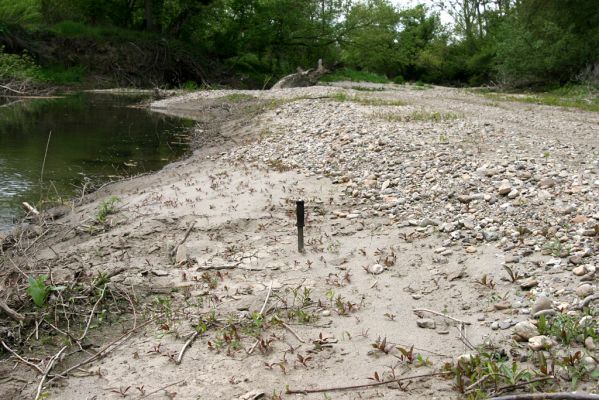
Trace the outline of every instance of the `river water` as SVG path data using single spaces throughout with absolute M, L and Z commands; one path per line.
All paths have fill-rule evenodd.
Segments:
M 159 169 L 167 163 L 182 156 L 188 149 L 188 133 L 193 121 L 165 116 L 133 105 L 140 103 L 141 97 L 101 94 L 82 93 L 54 99 L 20 100 L 0 98 L 0 231 L 8 228 L 22 215 L 21 202 L 26 201 L 41 207 L 57 204 L 80 194 L 84 186 L 89 188 L 119 177 L 128 176 Z

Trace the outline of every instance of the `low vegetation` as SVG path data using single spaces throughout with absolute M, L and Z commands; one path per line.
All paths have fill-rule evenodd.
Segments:
M 486 97 L 495 100 L 537 104 L 552 106 L 567 107 L 590 111 L 599 111 L 599 89 L 592 86 L 574 85 L 569 85 L 559 88 L 557 88 L 546 91 L 517 93 L 506 91 L 493 91 L 486 89 L 482 90 L 478 88 L 475 92 L 481 93 Z

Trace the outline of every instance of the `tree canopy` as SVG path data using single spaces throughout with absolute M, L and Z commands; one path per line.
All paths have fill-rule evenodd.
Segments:
M 495 82 L 512 85 L 561 84 L 578 79 L 597 83 L 599 72 L 599 2 L 595 0 L 437 0 L 402 9 L 387 0 L 53 0 L 0 0 L 0 35 L 18 25 L 56 26 L 69 21 L 89 27 L 110 27 L 154 34 L 169 40 L 177 40 L 187 44 L 231 73 L 259 80 L 288 73 L 298 67 L 313 67 L 320 58 L 329 68 L 344 67 L 381 74 L 396 80 L 418 80 L 440 83 L 476 85 Z M 449 14 L 453 19 L 453 24 L 443 25 L 439 13 Z

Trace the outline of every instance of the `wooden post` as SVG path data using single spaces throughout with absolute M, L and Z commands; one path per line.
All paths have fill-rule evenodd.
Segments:
M 304 201 L 299 199 L 296 203 L 297 226 L 298 230 L 298 250 L 300 253 L 304 253 L 304 237 L 303 230 L 305 222 L 304 219 Z

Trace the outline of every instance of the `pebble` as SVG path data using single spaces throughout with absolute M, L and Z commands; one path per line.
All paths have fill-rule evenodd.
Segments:
M 505 300 L 495 304 L 494 307 L 497 310 L 503 310 L 510 309 L 511 307 L 511 305 L 509 301 Z
M 536 326 L 530 322 L 528 321 L 521 321 L 516 324 L 514 330 L 517 335 L 527 340 L 533 337 L 538 335 L 538 330 Z
M 539 296 L 536 300 L 533 306 L 531 312 L 532 310 L 533 315 L 541 311 L 548 310 L 552 309 L 552 301 L 548 298 L 544 296 Z
M 530 338 L 528 344 L 530 349 L 534 351 L 536 351 L 548 349 L 552 347 L 553 346 L 553 342 L 549 337 L 542 335 L 538 335 L 540 336 L 535 336 Z
M 595 343 L 594 342 L 593 338 L 589 336 L 589 337 L 586 338 L 584 342 L 585 346 L 587 349 L 592 351 L 596 349 L 597 347 Z
M 579 267 L 575 267 L 572 271 L 574 275 L 578 276 L 582 276 L 586 274 L 586 270 L 584 266 L 577 266 Z
M 523 289 L 530 289 L 538 285 L 538 281 L 534 278 L 528 278 L 521 281 L 520 286 Z
M 434 329 L 436 328 L 436 324 L 434 320 L 427 318 L 421 318 L 423 319 L 419 319 L 416 321 L 418 327 L 428 329 Z
M 509 182 L 510 181 L 505 180 L 503 181 L 502 181 L 498 189 L 498 193 L 501 195 L 508 195 L 512 190 L 512 188 Z
M 579 286 L 578 286 L 575 291 L 578 297 L 580 298 L 584 298 L 594 293 L 594 289 L 592 285 L 590 284 L 583 284 Z
M 375 264 L 370 266 L 369 265 L 368 270 L 369 272 L 374 275 L 378 275 L 384 272 L 385 268 L 380 264 Z

